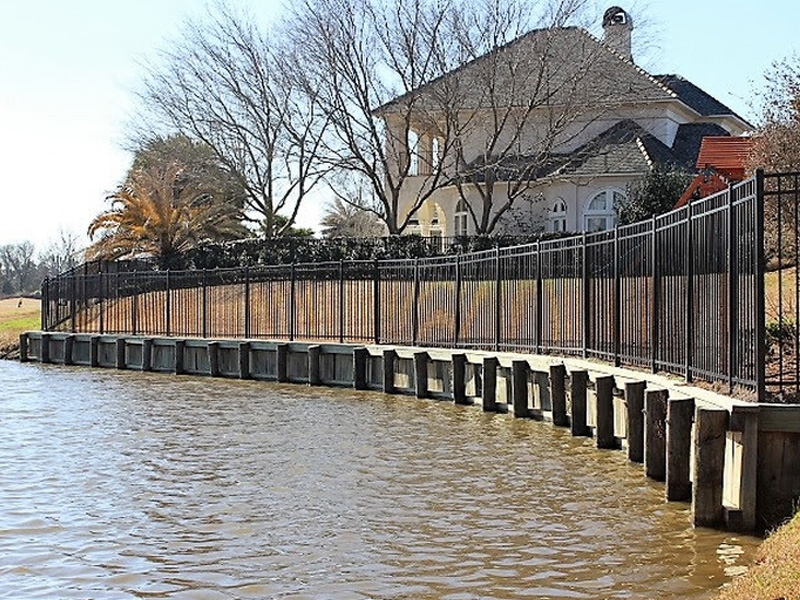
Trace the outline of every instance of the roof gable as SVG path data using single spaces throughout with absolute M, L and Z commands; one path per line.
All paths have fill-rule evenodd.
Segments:
M 675 93 L 678 99 L 701 115 L 704 116 L 722 116 L 727 115 L 734 116 L 746 122 L 731 109 L 715 98 L 691 82 L 676 74 L 667 74 L 665 75 L 654 75 L 653 78 Z

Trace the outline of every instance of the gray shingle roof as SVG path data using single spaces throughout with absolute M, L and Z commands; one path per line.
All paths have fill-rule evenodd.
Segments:
M 679 126 L 672 148 L 673 153 L 678 160 L 681 166 L 691 171 L 695 171 L 695 166 L 701 145 L 703 137 L 710 136 L 726 136 L 730 135 L 726 130 L 719 125 L 712 123 L 687 123 Z
M 654 75 L 653 78 L 675 93 L 680 100 L 703 116 L 712 116 L 731 115 L 739 117 L 734 111 L 712 96 L 691 82 L 676 74 L 666 74 L 664 75 Z

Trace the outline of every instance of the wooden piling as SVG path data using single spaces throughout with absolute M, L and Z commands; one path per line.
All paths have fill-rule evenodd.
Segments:
M 145 338 L 142 343 L 142 371 L 150 371 L 152 368 L 152 356 L 153 340 L 150 338 Z M 96 355 L 96 349 L 95 352 L 95 357 Z
M 729 429 L 741 432 L 741 471 L 739 485 L 739 514 L 737 523 L 727 522 L 728 528 L 747 532 L 755 530 L 756 524 L 756 516 L 758 465 L 758 447 L 759 409 L 758 405 L 734 407 L 730 420 Z
M 649 478 L 659 481 L 664 481 L 666 477 L 666 419 L 668 392 L 664 390 L 647 390 L 645 396 L 645 428 L 644 439 L 645 443 L 644 454 L 645 472 Z
M 116 369 L 122 370 L 126 368 L 126 340 L 123 338 L 116 338 Z M 178 347 L 176 342 L 176 365 L 177 361 Z M 176 373 L 180 372 L 176 366 Z
M 512 363 L 512 382 L 513 416 L 516 418 L 522 418 L 529 417 L 529 402 L 528 393 L 529 367 L 527 361 L 521 360 L 514 360 Z
M 549 373 L 550 391 L 552 410 L 552 421 L 555 426 L 565 427 L 569 425 L 569 419 L 567 415 L 566 390 L 566 367 L 562 364 L 549 366 Z
M 570 421 L 572 436 L 580 436 L 591 437 L 591 430 L 587 424 L 587 394 L 588 372 L 584 371 L 572 371 L 570 374 L 570 390 L 571 410 Z
M 596 406 L 596 444 L 598 449 L 617 449 L 619 446 L 616 438 L 614 434 L 614 414 L 613 391 L 615 383 L 613 376 L 603 376 L 596 379 L 595 384 Z
M 483 357 L 482 380 L 482 407 L 484 412 L 497 412 L 497 403 L 496 396 L 498 359 L 495 357 Z
M 466 394 L 466 378 L 467 358 L 465 354 L 453 354 L 451 358 L 452 364 L 452 391 L 453 399 L 455 404 L 464 405 L 469 404 Z
M 397 359 L 397 354 L 395 350 L 389 349 L 385 349 L 382 354 L 383 378 L 383 392 L 389 394 L 396 393 L 394 382 L 395 378 L 395 363 Z
M 99 350 L 100 336 L 92 336 L 90 339 L 90 366 L 94 368 L 99 367 Z
M 251 378 L 250 359 L 250 354 L 251 346 L 250 342 L 243 341 L 238 344 L 238 354 L 239 376 L 240 379 L 246 380 Z
M 723 493 L 723 483 L 726 437 L 728 422 L 728 412 L 724 410 L 716 410 L 697 408 L 695 414 L 694 463 L 694 483 L 692 491 L 692 512 L 694 525 L 713 527 L 721 524 L 724 520 Z
M 666 499 L 670 501 L 690 501 L 692 496 L 692 487 L 690 475 L 691 436 L 695 405 L 694 399 L 690 398 L 681 399 L 672 398 L 668 400 L 666 427 L 666 484 L 665 488 Z
M 365 390 L 368 388 L 367 379 L 367 367 L 369 359 L 369 351 L 365 348 L 355 348 L 353 351 L 353 357 L 354 389 L 359 390 Z
M 40 363 L 50 363 L 50 341 L 51 339 L 50 334 L 46 333 L 41 334 L 40 347 Z
M 631 462 L 640 463 L 644 463 L 644 406 L 645 390 L 646 384 L 643 382 L 629 382 L 625 384 L 624 393 L 626 408 L 628 458 Z
M 212 377 L 220 377 L 219 358 L 219 342 L 215 341 L 210 341 L 207 345 L 208 360 L 209 366 L 209 375 Z
M 308 365 L 308 384 L 311 386 L 316 386 L 321 385 L 320 368 L 320 362 L 321 348 L 318 344 L 309 346 L 307 351 Z
M 29 349 L 28 340 L 28 333 L 22 333 L 19 337 L 19 358 L 20 362 L 28 362 L 28 347 Z
M 428 398 L 428 365 L 429 357 L 427 352 L 422 351 L 413 353 L 413 359 L 415 378 L 415 394 L 417 398 Z
M 276 344 L 276 368 L 277 366 L 276 377 L 277 381 L 281 383 L 289 383 L 288 370 L 288 363 L 289 345 L 285 343 Z
M 64 340 L 64 346 L 63 365 L 72 365 L 74 361 L 73 359 L 74 349 L 74 336 L 69 334 Z
M 173 370 L 175 374 L 182 374 L 185 372 L 184 365 L 184 356 L 185 340 L 175 340 L 174 345 L 174 368 Z

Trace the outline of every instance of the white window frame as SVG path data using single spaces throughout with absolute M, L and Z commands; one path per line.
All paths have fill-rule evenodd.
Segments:
M 616 223 L 615 201 L 617 198 L 624 200 L 626 196 L 624 191 L 618 188 L 606 188 L 595 192 L 590 196 L 586 203 L 583 218 L 583 229 L 587 232 L 603 231 L 613 229 Z M 604 202 L 602 207 L 593 206 L 601 197 Z
M 548 214 L 549 231 L 554 232 L 563 232 L 567 230 L 567 217 L 568 209 L 565 201 L 560 197 L 558 197 Z
M 468 220 L 469 214 L 466 202 L 463 198 L 458 200 L 455 208 L 454 217 L 454 233 L 455 237 L 463 237 L 468 235 Z

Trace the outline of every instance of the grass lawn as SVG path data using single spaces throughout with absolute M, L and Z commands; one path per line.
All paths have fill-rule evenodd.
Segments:
M 800 512 L 793 519 L 775 532 L 764 542 L 755 555 L 753 563 L 747 573 L 737 578 L 717 596 L 716 600 L 787 600 L 800 599 Z
M 18 344 L 20 333 L 30 330 L 39 330 L 41 325 L 40 316 L 40 301 L 32 299 L 9 298 L 0 300 L 0 355 L 6 347 Z

